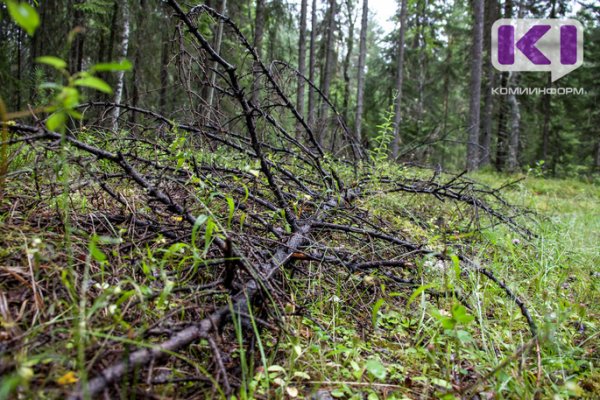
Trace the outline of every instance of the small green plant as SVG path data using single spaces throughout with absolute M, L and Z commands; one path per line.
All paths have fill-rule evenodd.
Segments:
M 383 122 L 377 126 L 377 135 L 374 139 L 370 155 L 371 160 L 376 163 L 382 163 L 387 160 L 389 152 L 389 146 L 393 138 L 394 103 L 385 111 L 383 117 Z
M 534 166 L 529 167 L 528 172 L 531 175 L 535 177 L 544 177 L 545 175 L 546 167 L 545 162 L 544 160 L 540 160 L 536 162 Z

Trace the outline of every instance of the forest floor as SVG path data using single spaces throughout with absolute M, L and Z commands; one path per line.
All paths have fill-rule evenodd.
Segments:
M 460 215 L 434 197 L 409 194 L 376 194 L 357 201 L 376 218 L 386 219 L 429 248 L 442 248 L 452 241 L 479 260 L 524 301 L 538 325 L 540 342 L 533 341 L 518 307 L 494 283 L 476 274 L 463 274 L 455 264 L 425 257 L 415 262 L 423 284 L 404 285 L 390 280 L 380 270 L 359 274 L 340 268 L 336 272 L 312 260 L 305 269 L 284 269 L 283 283 L 288 296 L 284 304 L 279 297 L 279 328 L 258 318 L 252 320 L 257 339 L 246 348 L 239 321 L 224 334 L 222 362 L 239 377 L 235 384 L 238 398 L 427 398 L 596 398 L 600 393 L 599 350 L 600 296 L 600 187 L 574 180 L 554 180 L 530 176 L 502 190 L 508 199 L 535 212 L 529 226 L 540 236 L 528 242 L 501 224 L 465 234 L 451 231 Z M 23 210 L 22 204 L 35 199 L 11 197 L 4 202 L 0 230 L 0 273 L 5 283 L 0 298 L 2 321 L 0 357 L 12 360 L 3 367 L 0 398 L 8 398 L 16 389 L 23 398 L 54 398 L 68 392 L 81 377 L 98 373 L 89 366 L 111 352 L 111 344 L 149 346 L 141 337 L 159 337 L 186 324 L 185 307 L 206 295 L 224 296 L 217 286 L 190 289 L 191 280 L 171 281 L 157 265 L 184 248 L 160 249 L 160 242 L 135 250 L 127 257 L 105 250 L 116 243 L 75 233 L 71 238 L 71 255 L 64 251 L 61 237 L 53 227 L 38 225 L 58 204 L 42 204 Z M 189 397 L 195 380 L 176 365 L 155 368 L 144 381 L 152 390 L 133 389 L 140 398 Z M 85 266 L 95 259 L 102 269 L 86 268 L 90 304 L 82 317 L 76 289 L 63 265 L 68 255 Z M 203 377 L 211 374 L 194 361 L 210 358 L 209 343 L 204 339 L 178 361 L 192 365 Z M 515 177 L 481 173 L 473 177 L 493 187 L 500 187 Z M 410 223 L 410 214 L 425 222 L 418 226 Z M 86 201 L 84 197 L 74 207 L 85 212 Z M 215 380 L 212 395 L 223 394 Z M 15 181 L 8 186 L 16 191 L 24 189 Z M 121 382 L 116 385 L 124 389 L 131 383 Z M 19 312 L 9 305 L 20 302 Z M 328 238 L 335 249 L 336 236 Z M 175 321 L 167 327 L 160 325 L 166 321 Z M 84 341 L 82 328 L 89 327 Z
M 472 245 L 475 252 L 491 262 L 490 268 L 524 300 L 535 316 L 541 331 L 539 349 L 521 332 L 514 332 L 516 321 L 522 318 L 517 307 L 501 297 L 494 285 L 474 277 L 464 286 L 476 305 L 466 313 L 476 316 L 448 329 L 443 324 L 445 316 L 454 316 L 453 300 L 441 298 L 430 305 L 419 288 L 410 296 L 384 284 L 377 273 L 362 278 L 340 275 L 332 281 L 326 279 L 315 265 L 313 279 L 298 278 L 289 280 L 299 302 L 308 310 L 313 319 L 289 320 L 293 331 L 279 347 L 288 350 L 275 357 L 276 365 L 268 369 L 271 379 L 283 379 L 282 386 L 292 385 L 302 392 L 308 387 L 318 387 L 337 398 L 455 398 L 452 389 L 470 394 L 479 393 L 479 398 L 596 398 L 600 395 L 599 372 L 600 274 L 600 187 L 574 180 L 557 180 L 528 177 L 504 192 L 511 200 L 536 212 L 535 230 L 540 236 L 528 244 L 503 227 L 484 230 Z M 433 269 L 424 287 L 443 287 L 457 277 L 451 266 L 425 262 L 420 268 Z M 367 204 L 375 214 L 380 209 L 403 209 L 409 200 L 404 196 L 385 196 L 368 200 Z M 509 177 L 492 174 L 477 174 L 475 179 L 500 187 Z M 422 235 L 430 243 L 440 235 L 423 230 Z M 265 380 L 261 372 L 252 378 Z M 382 203 L 392 203 L 393 207 L 380 207 Z

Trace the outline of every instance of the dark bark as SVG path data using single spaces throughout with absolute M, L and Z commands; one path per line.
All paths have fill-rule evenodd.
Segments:
M 484 101 L 481 125 L 480 150 L 480 167 L 486 166 L 490 164 L 491 158 L 492 119 L 493 118 L 494 98 L 492 94 L 492 90 L 496 83 L 496 72 L 491 62 L 491 27 L 493 23 L 497 18 L 497 0 L 490 0 L 487 5 L 485 12 L 486 16 L 485 20 L 486 22 L 484 31 L 485 37 L 484 45 L 486 49 L 487 58 L 486 65 L 486 81 L 487 83 L 483 103 Z
M 73 23 L 72 32 L 75 33 L 73 42 L 70 49 L 70 69 L 72 73 L 78 72 L 82 70 L 83 62 L 83 57 L 85 34 L 85 28 L 84 23 L 85 23 L 83 11 L 78 7 L 84 2 L 81 0 L 76 0 L 73 5 Z
M 317 0 L 312 0 L 311 17 L 311 34 L 310 38 L 309 61 L 309 79 L 311 82 L 315 82 L 316 74 L 316 50 L 317 28 L 318 23 L 316 10 L 317 4 Z M 315 116 L 315 108 L 316 92 L 313 88 L 309 89 L 308 108 L 308 123 L 310 126 L 314 126 Z
M 362 116 L 364 109 L 364 89 L 365 81 L 366 51 L 368 24 L 368 0 L 363 0 L 363 5 L 361 23 L 358 66 L 357 87 L 357 105 L 355 119 L 355 136 L 356 142 L 360 145 L 362 142 L 362 135 L 361 131 L 362 125 Z
M 15 93 L 15 109 L 21 109 L 21 105 L 22 95 L 21 97 L 22 89 L 22 78 L 23 70 L 22 51 L 23 31 L 19 30 L 17 34 L 17 41 L 18 41 L 16 50 L 17 52 L 17 87 Z
M 329 0 L 328 20 L 327 25 L 325 48 L 326 57 L 323 72 L 323 80 L 322 91 L 326 97 L 330 97 L 330 90 L 332 79 L 334 73 L 335 59 L 334 38 L 335 40 L 335 17 L 337 13 L 337 0 Z M 321 120 L 321 127 L 319 130 L 318 139 L 320 144 L 323 145 L 328 124 L 328 115 L 329 107 L 325 102 L 321 102 L 319 117 Z
M 541 159 L 548 163 L 549 160 L 551 128 L 551 94 L 544 94 L 542 98 L 542 111 L 544 116 L 542 126 L 542 144 Z M 552 87 L 551 77 L 552 76 L 548 75 L 546 87 L 548 88 Z
M 350 65 L 354 44 L 354 6 L 352 0 L 346 0 L 345 4 L 347 13 L 348 23 L 348 35 L 346 45 L 346 55 L 344 59 L 343 66 L 344 89 L 343 106 L 342 108 L 344 120 L 348 121 L 349 104 L 350 94 L 350 77 L 349 73 Z
M 519 153 L 521 129 L 521 115 L 519 102 L 515 94 L 512 91 L 508 96 L 508 103 L 510 107 L 510 131 L 509 129 L 507 148 L 508 146 L 507 157 L 507 168 L 509 172 L 517 172 L 519 165 Z M 519 75 L 517 72 L 513 72 L 509 77 L 508 87 L 513 87 L 517 86 L 519 79 Z M 523 0 L 518 3 L 517 10 L 517 18 L 523 18 L 524 8 Z
M 483 0 L 474 0 L 473 5 L 474 16 L 473 37 L 473 42 L 471 54 L 470 102 L 469 107 L 467 157 L 467 170 L 471 171 L 476 169 L 479 164 L 479 145 L 480 111 L 482 56 L 483 28 Z
M 167 93 L 169 82 L 169 73 L 168 68 L 170 48 L 169 35 L 168 31 L 163 31 L 163 42 L 161 48 L 160 80 L 159 103 L 159 111 L 162 115 L 166 113 L 167 99 Z
M 504 169 L 506 161 L 507 145 L 507 140 L 508 136 L 507 129 L 507 116 L 508 106 L 506 97 L 503 96 L 498 99 L 498 120 L 496 144 L 495 170 L 500 171 Z M 501 88 L 506 88 L 508 85 L 508 73 L 504 71 L 501 75 L 501 79 L 500 84 Z
M 298 70 L 301 75 L 305 75 L 306 71 L 306 42 L 307 20 L 307 6 L 308 0 L 302 0 L 301 3 L 300 26 L 299 46 L 298 57 Z M 304 116 L 305 83 L 304 79 L 299 76 L 298 78 L 298 82 L 296 106 L 300 114 Z
M 395 101 L 394 122 L 393 129 L 393 138 L 391 154 L 393 159 L 396 159 L 398 155 L 400 140 L 400 126 L 402 119 L 402 95 L 404 74 L 403 70 L 404 64 L 404 47 L 406 27 L 407 4 L 407 0 L 402 0 L 400 18 L 400 28 L 398 45 L 397 64 L 396 79 L 395 88 L 396 92 Z
M 264 34 L 265 14 L 265 0 L 256 0 L 256 14 L 255 18 L 254 41 L 254 46 L 259 58 L 262 58 L 263 38 Z M 254 105 L 258 105 L 259 97 L 260 86 L 258 82 L 260 75 L 257 64 L 254 67 L 255 76 L 252 88 L 252 96 L 251 100 Z

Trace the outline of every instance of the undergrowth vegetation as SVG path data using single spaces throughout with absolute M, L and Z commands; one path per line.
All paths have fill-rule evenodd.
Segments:
M 446 174 L 389 161 L 393 114 L 389 112 L 369 150 L 354 138 L 331 102 L 323 98 L 334 118 L 323 126 L 308 124 L 286 93 L 299 74 L 282 63 L 267 67 L 234 22 L 202 4 L 186 14 L 174 0 L 168 1 L 181 24 L 191 34 L 203 66 L 210 62 L 217 72 L 209 84 L 220 93 L 200 123 L 177 122 L 156 112 L 116 102 L 81 102 L 90 89 L 110 94 L 113 90 L 94 73 L 129 70 L 129 62 L 95 64 L 88 71 L 68 74 L 66 61 L 48 56 L 36 59 L 62 73 L 61 81 L 43 86 L 55 90 L 54 100 L 37 111 L 51 114 L 42 122 L 33 111 L 8 114 L 2 106 L 2 156 L 0 194 L 0 398 L 222 398 L 231 399 L 280 398 L 457 399 L 598 397 L 598 276 L 600 191 L 593 183 L 543 179 L 544 168 L 534 168 L 522 179 L 482 173 L 474 176 Z M 233 44 L 252 58 L 252 74 L 246 74 L 214 50 L 198 28 L 198 16 L 218 20 Z M 245 87 L 260 81 L 264 87 L 263 99 L 247 98 Z M 19 5 L 16 21 L 35 14 L 30 6 Z M 330 152 L 321 140 L 328 129 L 334 136 Z M 338 133 L 348 145 L 335 148 Z
M 383 269 L 366 263 L 351 270 L 299 256 L 295 266 L 286 269 L 257 316 L 250 307 L 224 330 L 220 345 L 225 368 L 233 368 L 240 380 L 232 383 L 238 398 L 292 398 L 313 395 L 319 398 L 452 398 L 477 394 L 479 398 L 594 397 L 598 392 L 598 286 L 600 190 L 593 184 L 528 177 L 503 189 L 509 200 L 533 211 L 526 223 L 539 237 L 529 240 L 503 225 L 472 220 L 461 205 L 416 193 L 382 191 L 377 179 L 428 180 L 432 171 L 386 165 L 371 169 L 372 183 L 362 188 L 370 194 L 355 201 L 356 212 L 365 212 L 365 224 L 385 221 L 386 230 L 449 256 L 445 259 L 416 252 L 401 268 Z M 67 394 L 75 384 L 95 373 L 89 368 L 111 352 L 152 346 L 206 312 L 204 303 L 228 302 L 228 290 L 214 276 L 219 261 L 208 256 L 215 235 L 243 227 L 245 218 L 238 204 L 218 190 L 218 181 L 194 182 L 194 190 L 179 196 L 197 196 L 205 206 L 188 242 L 169 239 L 169 229 L 156 235 L 116 216 L 129 207 L 141 216 L 158 211 L 144 201 L 144 191 L 127 184 L 112 188 L 127 195 L 127 203 L 118 205 L 96 182 L 82 181 L 63 199 L 61 193 L 62 172 L 73 182 L 89 167 L 108 175 L 118 173 L 111 163 L 87 164 L 62 169 L 60 155 L 50 157 L 33 172 L 29 153 L 14 158 L 1 209 L 0 293 L 2 378 L 0 397 L 53 398 Z M 212 339 L 200 339 L 166 366 L 153 366 L 145 376 L 134 374 L 117 384 L 122 393 L 143 397 L 143 385 L 158 396 L 177 397 L 203 386 L 206 396 L 225 396 L 225 389 L 205 362 L 214 355 Z M 251 161 L 222 152 L 211 154 L 190 153 L 182 141 L 168 141 L 173 162 L 184 170 L 193 155 L 200 163 L 247 171 L 249 178 L 237 179 L 242 194 L 260 172 Z M 348 252 L 354 259 L 375 252 L 386 254 L 386 248 L 367 238 L 339 232 L 317 236 L 317 243 L 324 241 L 333 252 L 320 254 L 324 259 Z M 463 273 L 459 252 L 479 260 L 525 302 L 539 328 L 539 343 L 532 339 L 519 307 L 498 285 L 479 274 Z M 509 177 L 481 173 L 474 178 L 493 187 L 505 186 Z M 157 213 L 163 228 L 170 225 L 175 233 L 185 221 L 180 216 Z M 82 135 L 111 149 L 100 132 L 82 129 Z M 114 221 L 96 212 L 112 203 Z M 277 327 L 262 315 L 265 305 L 276 318 Z M 307 205 L 300 201 L 292 207 L 298 216 Z M 337 168 L 352 177 L 352 169 L 341 164 Z M 271 212 L 274 222 L 285 218 L 278 212 Z M 74 154 L 69 158 L 82 159 L 84 154 Z

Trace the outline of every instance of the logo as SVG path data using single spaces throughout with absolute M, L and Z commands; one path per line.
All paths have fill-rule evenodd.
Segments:
M 492 44 L 492 65 L 499 71 L 550 71 L 552 83 L 583 65 L 583 27 L 579 21 L 572 19 L 499 19 L 493 24 L 491 34 Z

